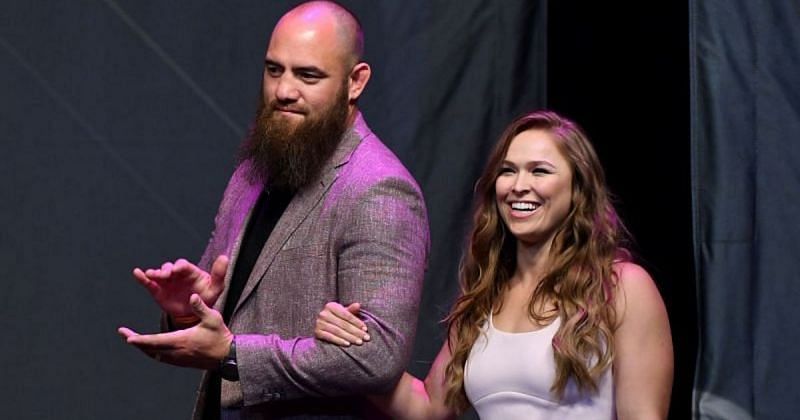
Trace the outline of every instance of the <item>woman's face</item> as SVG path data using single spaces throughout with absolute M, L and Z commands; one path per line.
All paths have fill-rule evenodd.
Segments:
M 513 235 L 520 241 L 531 244 L 544 244 L 550 241 L 558 228 L 562 225 L 571 209 L 572 172 L 570 164 L 558 148 L 548 131 L 539 129 L 530 129 L 519 134 L 511 141 L 495 185 L 497 207 L 506 226 Z

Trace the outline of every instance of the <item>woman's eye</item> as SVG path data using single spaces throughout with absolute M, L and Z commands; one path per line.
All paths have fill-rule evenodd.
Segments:
M 538 168 L 534 168 L 531 172 L 535 174 L 548 174 L 552 172 L 548 169 L 540 167 L 536 167 Z

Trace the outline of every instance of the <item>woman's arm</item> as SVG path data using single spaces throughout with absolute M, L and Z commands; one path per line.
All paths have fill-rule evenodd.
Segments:
M 630 263 L 619 263 L 614 267 L 619 279 L 615 303 L 618 317 L 618 327 L 615 332 L 615 340 L 614 377 L 617 415 L 619 420 L 634 419 L 666 419 L 668 411 L 673 375 L 673 356 L 671 334 L 667 315 L 663 301 L 653 281 L 647 272 L 638 265 Z
M 424 382 L 405 371 L 396 386 L 389 394 L 369 396 L 370 400 L 383 411 L 393 418 L 406 419 L 454 419 L 458 413 L 445 405 L 446 386 L 445 377 L 445 369 L 451 358 L 447 340 L 442 347 Z M 356 315 L 359 309 L 358 303 L 352 304 L 346 308 L 336 302 L 329 302 L 318 316 L 315 327 L 315 336 L 319 339 L 342 346 L 359 345 L 369 340 L 365 325 Z

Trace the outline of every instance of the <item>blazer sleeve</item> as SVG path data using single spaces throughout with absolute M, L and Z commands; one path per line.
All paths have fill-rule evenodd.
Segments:
M 342 302 L 360 302 L 372 341 L 360 346 L 341 347 L 307 337 L 282 338 L 276 335 L 237 335 L 237 356 L 240 374 L 240 384 L 246 406 L 272 401 L 305 397 L 325 397 L 379 393 L 391 390 L 406 368 L 413 345 L 423 280 L 429 249 L 429 232 L 426 208 L 421 193 L 413 180 L 392 176 L 374 183 L 356 195 L 339 209 L 336 232 L 338 291 Z M 313 324 L 309 319 L 309 335 Z

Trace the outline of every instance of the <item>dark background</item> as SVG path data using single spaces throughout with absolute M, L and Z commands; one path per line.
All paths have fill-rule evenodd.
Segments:
M 157 329 L 158 309 L 129 275 L 133 266 L 150 266 L 183 256 L 193 260 L 202 252 L 222 190 L 233 168 L 235 151 L 254 114 L 266 42 L 276 19 L 298 1 L 178 2 L 97 0 L 65 3 L 36 1 L 4 3 L 0 16 L 0 148 L 0 224 L 0 263 L 4 268 L 4 290 L 0 295 L 0 357 L 7 362 L 0 393 L 3 418 L 186 418 L 191 410 L 198 372 L 156 364 L 117 338 L 116 329 L 121 324 L 145 331 Z M 408 166 L 423 188 L 430 212 L 433 246 L 411 372 L 424 376 L 442 341 L 440 320 L 447 312 L 457 289 L 455 272 L 470 211 L 472 187 L 490 148 L 504 126 L 520 113 L 548 106 L 580 122 L 595 143 L 622 214 L 637 241 L 636 254 L 656 280 L 668 306 L 676 349 L 676 378 L 671 418 L 689 418 L 696 343 L 689 156 L 688 87 L 688 11 L 679 1 L 650 11 L 572 1 L 438 1 L 376 2 L 344 1 L 363 21 L 373 76 L 361 104 L 368 123 Z
M 653 276 L 667 305 L 673 337 L 675 357 L 675 372 L 670 419 L 691 419 L 691 395 L 697 344 L 695 285 L 692 248 L 692 212 L 690 187 L 689 98 L 689 26 L 687 5 L 682 2 L 663 2 L 647 7 L 632 7 L 626 2 L 587 2 L 567 0 L 549 2 L 548 29 L 548 107 L 569 116 L 580 123 L 592 139 L 606 171 L 607 182 L 617 197 L 617 208 L 635 240 L 634 252 L 639 261 Z

